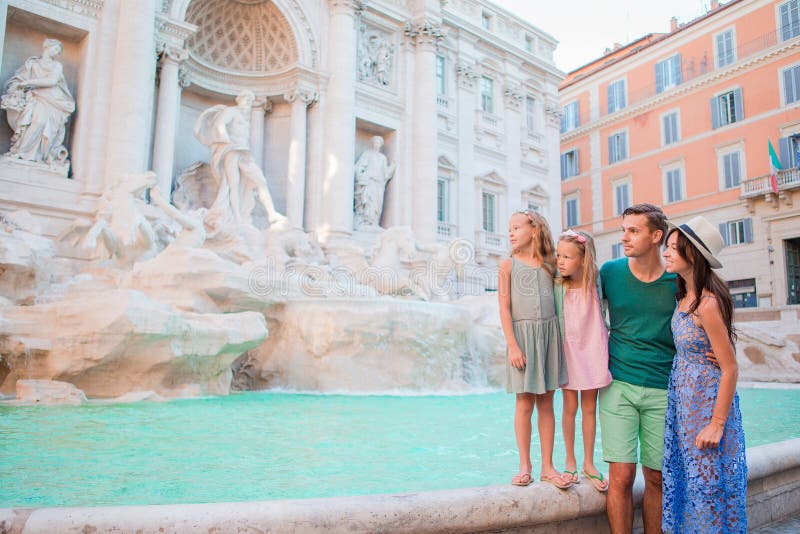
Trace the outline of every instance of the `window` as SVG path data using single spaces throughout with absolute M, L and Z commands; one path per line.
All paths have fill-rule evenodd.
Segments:
M 719 230 L 722 235 L 725 246 L 735 245 L 753 242 L 752 219 L 747 218 L 738 220 L 725 222 L 719 225 Z
M 676 111 L 667 114 L 662 117 L 663 143 L 665 146 L 680 141 L 679 121 L 678 112 Z
M 564 133 L 578 127 L 579 125 L 579 104 L 577 100 L 563 107 L 561 121 L 561 133 Z
M 797 134 L 779 139 L 779 151 L 781 164 L 783 169 L 800 168 L 800 134 Z
M 626 90 L 625 79 L 609 84 L 607 91 L 607 95 L 608 113 L 611 114 L 626 107 Z
M 482 12 L 481 22 L 482 26 L 485 30 L 491 30 L 491 19 L 492 19 L 491 15 L 485 12 Z
M 448 214 L 448 184 L 446 179 L 438 178 L 437 185 L 437 221 L 442 222 L 448 222 L 449 219 Z
M 750 279 L 736 280 L 732 280 L 727 282 L 728 287 L 733 298 L 734 309 L 735 308 L 757 307 L 757 299 L 755 279 L 751 277 Z
M 445 72 L 446 60 L 444 56 L 436 55 L 436 91 L 437 95 L 442 95 L 442 96 L 446 94 L 446 83 Z
M 655 64 L 656 93 L 660 93 L 681 83 L 681 63 L 680 54 L 677 54 Z
M 741 175 L 740 154 L 739 150 L 722 155 L 722 163 L 723 167 L 722 172 L 724 179 L 724 187 L 727 189 L 738 187 L 741 182 Z
M 565 153 L 561 154 L 561 176 L 562 180 L 575 176 L 579 174 L 579 166 L 578 149 L 573 149 Z
M 495 233 L 495 223 L 496 195 L 492 193 L 483 192 L 482 197 L 482 214 L 483 218 L 482 223 L 482 227 L 484 231 L 491 233 Z
M 493 80 L 485 76 L 482 76 L 480 85 L 481 89 L 481 108 L 484 112 L 491 113 L 494 111 L 493 104 L 493 96 L 494 92 L 493 87 Z
M 630 185 L 627 181 L 622 183 L 617 183 L 614 187 L 615 215 L 621 215 L 625 209 L 626 209 L 631 205 L 630 198 Z
M 621 258 L 624 254 L 624 249 L 622 243 L 616 243 L 612 245 L 611 250 L 612 259 Z
M 527 209 L 532 211 L 534 212 L 541 213 L 542 208 L 541 207 L 541 206 L 529 200 L 527 203 Z
M 735 49 L 733 31 L 734 30 L 730 29 L 716 35 L 715 42 L 717 67 L 720 68 L 732 64 L 735 60 Z
M 800 0 L 791 0 L 779 6 L 780 32 L 782 40 L 784 41 L 800 35 Z
M 565 200 L 565 227 L 570 228 L 578 226 L 579 222 L 578 200 L 576 196 Z
M 530 53 L 534 52 L 533 51 L 533 38 L 530 36 L 526 35 L 525 40 L 525 50 Z
M 711 99 L 712 128 L 715 129 L 744 119 L 742 99 L 742 89 L 736 89 L 717 96 Z
M 679 168 L 675 168 L 666 171 L 665 176 L 665 197 L 666 203 L 672 203 L 680 201 L 684 199 L 683 188 L 682 170 Z
M 611 135 L 608 140 L 609 146 L 609 163 L 615 163 L 627 158 L 627 133 L 624 131 Z
M 788 105 L 800 101 L 800 64 L 786 69 L 783 72 L 784 99 L 785 105 Z
M 526 128 L 529 133 L 534 132 L 535 128 L 535 98 L 528 96 L 526 98 L 525 114 L 526 124 Z

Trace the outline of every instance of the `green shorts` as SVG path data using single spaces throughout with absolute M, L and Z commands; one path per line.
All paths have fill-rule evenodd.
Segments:
M 600 391 L 599 402 L 599 411 L 603 456 L 604 462 L 639 463 L 649 468 L 660 471 L 662 467 L 664 440 L 665 414 L 667 405 L 667 390 L 634 385 L 616 380 Z M 641 457 L 637 456 L 638 443 L 641 442 Z

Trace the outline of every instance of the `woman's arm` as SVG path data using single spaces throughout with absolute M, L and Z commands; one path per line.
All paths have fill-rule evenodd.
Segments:
M 498 275 L 498 291 L 499 309 L 501 325 L 508 349 L 508 355 L 511 365 L 516 368 L 521 369 L 525 366 L 526 362 L 523 354 L 518 344 L 513 331 L 513 323 L 511 315 L 511 273 L 512 259 L 505 259 L 499 264 Z
M 738 366 L 735 356 L 734 348 L 728 336 L 728 332 L 721 315 L 715 298 L 704 298 L 697 310 L 700 320 L 700 324 L 706 332 L 711 343 L 712 350 L 718 360 L 721 371 L 720 384 L 711 420 L 707 426 L 701 430 L 696 439 L 696 444 L 699 449 L 716 447 L 720 442 L 725 424 L 734 398 L 738 376 Z

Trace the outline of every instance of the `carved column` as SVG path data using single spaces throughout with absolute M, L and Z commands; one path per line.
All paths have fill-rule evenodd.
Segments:
M 250 146 L 253 157 L 258 167 L 263 170 L 265 143 L 265 114 L 272 110 L 272 104 L 267 98 L 256 98 L 253 103 L 250 114 Z
M 158 94 L 157 111 L 155 122 L 155 131 L 152 167 L 158 178 L 159 189 L 167 199 L 171 199 L 175 147 L 180 108 L 181 88 L 188 86 L 189 81 L 186 76 L 181 77 L 181 65 L 187 56 L 187 50 L 166 45 L 159 61 L 160 68 Z
M 505 214 L 500 213 L 501 220 L 505 219 L 515 210 L 528 207 L 522 204 L 521 189 L 521 107 L 523 99 L 523 93 L 521 87 L 507 84 L 504 90 L 504 132 L 505 144 L 504 151 L 506 159 L 506 178 L 508 186 L 508 197 L 507 202 L 508 210 Z
M 118 6 L 117 30 L 113 56 L 111 96 L 108 108 L 108 131 L 105 173 L 107 185 L 118 182 L 125 173 L 135 173 L 147 170 L 156 67 L 155 40 L 155 0 L 120 0 Z
M 470 63 L 462 63 L 457 66 L 456 71 L 458 86 L 458 94 L 457 101 L 459 118 L 458 123 L 458 193 L 459 199 L 457 221 L 459 237 L 471 240 L 475 240 L 475 232 L 480 230 L 480 217 L 475 211 L 476 197 L 474 154 L 475 132 L 474 128 L 476 103 L 475 91 L 477 83 L 478 73 Z
M 292 104 L 291 113 L 290 140 L 288 170 L 288 185 L 286 209 L 286 214 L 293 227 L 303 229 L 305 195 L 306 173 L 307 118 L 307 106 L 315 100 L 316 96 L 313 92 L 296 89 L 283 96 Z
M 355 126 L 356 38 L 355 23 L 358 12 L 363 8 L 360 0 L 328 0 L 330 12 L 328 41 L 330 78 L 327 87 L 324 123 L 323 178 L 322 194 L 323 202 L 322 209 L 323 213 L 319 229 L 321 237 L 326 241 L 335 236 L 350 236 L 353 228 L 354 165 L 355 151 Z
M 553 80 L 548 80 L 545 96 L 546 102 L 545 110 L 546 114 L 546 124 L 544 136 L 547 141 L 546 148 L 548 158 L 546 163 L 548 171 L 547 189 L 549 193 L 549 208 L 547 216 L 554 236 L 558 235 L 562 229 L 562 210 L 560 172 L 560 126 L 561 112 L 558 97 L 557 83 Z
M 415 78 L 412 131 L 414 147 L 413 169 L 412 180 L 414 190 L 412 228 L 417 239 L 423 243 L 435 242 L 437 229 L 436 211 L 438 159 L 437 134 L 437 115 L 435 89 L 435 62 L 437 45 L 444 35 L 440 24 L 435 24 L 423 18 L 421 22 L 406 23 L 405 35 L 416 44 L 415 61 Z

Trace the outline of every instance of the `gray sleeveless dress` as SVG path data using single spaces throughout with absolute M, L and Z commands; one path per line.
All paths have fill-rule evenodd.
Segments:
M 555 312 L 553 282 L 547 271 L 541 267 L 532 267 L 512 258 L 511 283 L 511 313 L 514 335 L 527 361 L 525 369 L 517 369 L 511 366 L 506 357 L 507 379 L 507 393 L 529 393 L 540 394 L 557 389 L 568 382 L 567 370 L 560 336 L 558 319 Z

